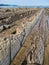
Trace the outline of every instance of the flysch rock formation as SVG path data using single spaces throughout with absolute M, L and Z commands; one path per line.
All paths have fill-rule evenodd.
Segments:
M 19 21 L 17 21 L 14 23 L 13 22 L 11 23 L 11 25 L 9 24 L 9 25 L 6 24 L 6 20 L 8 22 L 9 21 L 10 22 L 11 19 L 11 15 L 13 17 L 12 20 L 12 22 L 14 17 L 15 17 L 15 14 L 10 14 L 8 13 L 8 15 L 6 13 L 2 13 L 2 16 L 0 17 L 1 18 L 0 21 L 1 21 L 0 24 L 3 24 L 0 26 L 0 29 L 1 31 L 0 31 L 0 56 L 1 58 L 0 58 L 0 65 L 5 65 L 6 64 L 6 65 L 9 65 L 10 63 L 13 59 L 19 50 L 22 47 L 24 40 L 29 33 L 30 29 L 31 28 L 32 22 L 29 22 L 29 20 L 31 20 L 33 18 L 32 16 L 31 17 L 29 16 L 29 17 L 25 17 L 25 18 L 23 18 L 22 20 Z M 9 25 L 11 26 L 11 28 L 9 27 L 9 30 L 8 27 Z M 24 12 L 23 11 L 20 11 L 24 13 L 25 11 Z M 34 11 L 32 8 L 31 11 L 33 10 Z M 32 12 L 30 12 L 30 15 Z M 20 14 L 24 16 L 23 14 Z M 26 11 L 28 11 L 28 9 Z M 6 17 L 8 17 L 7 19 Z M 13 34 L 15 34 L 14 36 Z M 1 56 L 3 54 L 3 56 Z M 29 13 L 27 15 L 28 15 Z M 17 20 L 17 19 L 15 18 Z M 10 19 L 8 20 L 8 19 Z M 19 23 L 19 22 L 21 22 Z M 15 24 L 15 23 L 17 23 Z M 3 29 L 3 28 L 5 28 Z M 2 47 L 2 46 L 4 46 Z M 5 47 L 3 48 L 3 47 Z M 6 60 L 4 61 L 4 60 Z M 22 9 L 23 10 L 23 9 Z M 30 9 L 29 9 L 30 10 Z M 36 10 L 35 10 L 36 11 Z M 1 12 L 2 12 L 2 11 Z M 5 14 L 5 15 L 4 14 Z M 35 16 L 35 15 L 34 15 Z M 10 16 L 10 17 L 9 16 Z M 1 17 L 2 17 L 2 18 Z M 5 19 L 6 18 L 6 19 Z M 29 18 L 29 19 L 28 19 Z M 15 20 L 14 20 L 15 21 Z M 29 23 L 28 22 L 29 22 Z M 14 25 L 13 24 L 14 24 Z M 11 34 L 12 34 L 12 35 Z M 5 63 L 6 62 L 6 63 Z
M 35 37 L 33 38 L 34 42 L 33 41 L 34 45 L 31 46 L 32 50 L 31 53 L 30 52 L 29 54 L 30 50 L 27 54 L 28 56 L 27 57 L 27 61 L 28 65 L 33 63 L 34 64 L 38 64 L 42 65 L 43 63 L 44 52 L 45 34 L 46 34 L 45 31 L 45 22 L 47 18 L 45 18 L 45 16 L 44 9 L 35 9 L 29 8 L 31 9 L 28 8 L 24 9 L 26 8 L 22 9 L 21 8 L 19 9 L 0 9 L 0 15 L 1 13 L 0 20 L 0 65 L 9 65 L 14 59 L 17 54 L 18 54 L 20 49 L 21 49 L 21 46 L 22 48 L 24 43 L 26 39 L 26 38 L 30 33 L 33 28 L 32 37 Z M 33 57 L 32 58 L 30 62 L 30 59 L 30 55 Z M 35 49 L 34 53 L 33 52 L 34 48 Z M 32 53 L 33 53 L 32 56 L 31 54 Z

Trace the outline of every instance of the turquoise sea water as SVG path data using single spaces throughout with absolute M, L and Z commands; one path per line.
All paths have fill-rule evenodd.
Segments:
M 19 8 L 16 6 L 0 6 L 0 8 Z
M 0 6 L 0 8 L 49 8 L 49 6 Z

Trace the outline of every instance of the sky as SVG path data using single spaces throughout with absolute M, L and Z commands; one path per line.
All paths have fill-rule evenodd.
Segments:
M 24 6 L 39 6 L 37 5 L 41 6 L 39 5 L 45 6 L 49 6 L 49 0 L 0 0 L 0 4 L 11 4 Z

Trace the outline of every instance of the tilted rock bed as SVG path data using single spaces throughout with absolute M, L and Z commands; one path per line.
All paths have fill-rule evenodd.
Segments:
M 0 49 L 1 51 L 0 51 L 0 56 L 1 58 L 0 59 L 1 61 L 0 61 L 0 65 L 9 65 L 11 60 L 12 61 L 14 59 L 15 56 L 18 53 L 19 50 L 23 46 L 23 43 L 25 41 L 27 35 L 28 36 L 28 35 L 34 26 L 38 23 L 39 24 L 40 21 L 43 13 L 42 13 L 42 10 L 41 10 L 41 13 L 39 12 L 38 15 L 36 14 L 36 15 L 34 15 L 34 18 L 32 18 L 32 15 L 31 18 L 29 17 L 30 20 L 27 19 L 27 18 L 23 18 L 23 20 L 22 19 L 20 21 L 15 22 L 13 24 L 16 24 L 13 26 L 12 27 L 1 32 L 0 34 Z M 17 33 L 16 35 L 15 33 Z M 19 23 L 16 23 L 19 22 Z M 32 20 L 30 21 L 30 20 Z M 20 23 L 20 22 L 22 22 Z M 3 33 L 1 34 L 1 33 Z M 3 36 L 2 35 L 3 34 Z M 41 14 L 42 13 L 42 14 Z M 40 17 L 40 18 L 39 17 Z M 5 27 L 4 27 L 5 28 Z
M 24 28 L 24 25 L 26 24 L 26 22 L 32 21 L 32 19 L 34 19 L 34 17 L 32 13 L 29 17 L 26 17 L 17 21 L 15 21 L 16 20 L 16 16 L 15 16 L 16 14 L 13 15 L 13 16 L 8 18 L 8 19 L 1 20 L 3 21 L 2 26 L 0 26 L 0 33 L 5 34 L 6 31 L 8 31 L 9 30 L 9 33 L 11 29 L 13 32 L 10 33 L 10 34 L 15 34 L 17 32 L 16 29 L 17 29 L 17 27 L 22 26 L 20 27 L 21 28 L 21 27 Z M 35 13 L 36 11 L 34 12 L 34 10 L 32 12 L 34 12 L 34 15 L 37 16 L 37 14 Z M 31 12 L 28 14 L 27 15 L 29 15 Z M 7 22 L 5 20 L 7 20 Z M 4 22 L 6 22 L 6 24 Z M 4 26 L 3 23 L 4 23 Z M 23 13 L 22 14 L 23 15 Z M 10 21 L 8 22 L 8 21 Z M 7 23 L 9 23 L 7 24 Z M 10 23 L 12 23 L 10 24 Z M 27 12 L 26 12 L 27 13 Z M 24 14 L 25 15 L 25 14 Z M 13 30 L 12 29 L 13 29 Z M 5 31 L 5 32 L 4 31 Z M 3 33 L 2 32 L 3 32 Z
M 28 18 L 31 16 L 28 17 L 28 15 L 32 15 L 30 14 L 34 15 L 36 11 L 37 12 L 39 10 L 29 10 L 31 11 L 27 10 L 26 9 L 26 13 L 25 11 L 23 12 L 24 11 L 20 12 L 13 12 L 15 13 L 12 12 L 2 13 L 0 17 L 0 32 L 3 31 L 5 31 L 3 30 L 11 27 L 13 26 L 11 24 L 17 20 L 18 20 L 27 16 Z

